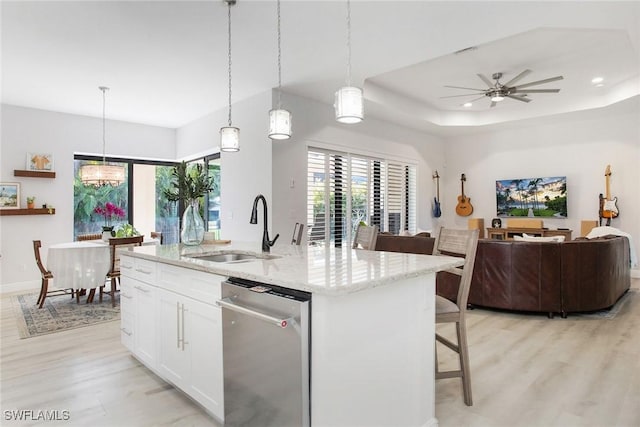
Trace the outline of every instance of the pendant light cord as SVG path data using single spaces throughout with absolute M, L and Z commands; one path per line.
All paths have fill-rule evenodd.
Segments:
M 228 2 L 228 64 L 228 119 L 228 126 L 231 127 L 232 125 L 232 89 L 232 75 L 231 71 L 232 61 L 231 48 L 232 50 L 231 39 L 231 2 Z
M 278 55 L 278 96 L 277 109 L 281 109 L 281 25 L 280 4 L 280 0 L 277 0 L 277 33 Z
M 348 52 L 347 69 L 347 86 L 351 86 L 351 13 L 350 0 L 347 0 L 347 48 Z
M 102 114 L 103 134 L 103 165 L 106 164 L 106 91 L 109 89 L 106 87 L 100 87 L 99 89 L 102 91 L 103 95 L 103 110 Z

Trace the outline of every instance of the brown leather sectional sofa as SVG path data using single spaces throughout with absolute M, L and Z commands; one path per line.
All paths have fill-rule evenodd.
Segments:
M 480 239 L 478 246 L 468 304 L 485 307 L 530 312 L 546 312 L 551 318 L 555 312 L 566 318 L 567 313 L 595 311 L 611 307 L 630 288 L 630 275 L 629 242 L 625 237 L 608 236 L 597 239 L 580 239 L 560 243 L 552 242 L 529 242 Z M 433 247 L 434 239 L 430 237 L 415 237 L 393 236 L 379 234 L 375 250 L 431 254 Z M 439 273 L 437 280 L 437 293 L 451 299 L 455 299 L 457 288 L 456 276 Z

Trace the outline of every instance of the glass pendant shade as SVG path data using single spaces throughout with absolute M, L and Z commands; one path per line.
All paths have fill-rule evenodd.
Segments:
M 121 166 L 102 164 L 96 165 L 83 165 L 80 169 L 80 176 L 81 182 L 85 185 L 91 185 L 97 187 L 107 185 L 114 186 L 118 186 L 125 181 L 125 169 Z
M 224 152 L 238 152 L 240 148 L 239 145 L 239 139 L 240 129 L 236 127 L 227 126 L 220 129 L 220 150 Z
M 350 124 L 358 123 L 363 120 L 363 90 L 357 87 L 346 86 L 339 89 L 335 94 L 335 104 L 334 104 L 336 120 L 341 123 Z
M 292 133 L 291 126 L 292 123 L 291 118 L 291 114 L 289 111 L 282 109 L 273 109 L 269 111 L 269 138 L 276 140 L 282 140 L 290 138 Z

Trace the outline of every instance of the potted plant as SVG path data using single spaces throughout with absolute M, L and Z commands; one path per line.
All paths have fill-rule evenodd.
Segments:
M 124 218 L 126 213 L 123 209 L 110 202 L 106 202 L 103 206 L 96 206 L 93 212 L 104 217 L 104 224 L 102 228 L 103 234 L 103 240 L 108 241 L 109 238 L 115 236 L 114 229 L 112 222 L 114 218 Z
M 26 198 L 27 204 L 27 208 L 30 209 L 34 209 L 35 203 L 35 197 L 31 196 Z
M 174 167 L 172 173 L 172 177 L 171 188 L 164 190 L 165 197 L 170 201 L 180 201 L 184 203 L 186 207 L 182 218 L 181 231 L 181 240 L 183 244 L 190 245 L 198 245 L 204 240 L 204 222 L 199 212 L 199 199 L 209 192 L 213 189 L 213 177 L 208 176 L 202 164 L 197 163 L 189 166 L 188 167 L 184 161 Z

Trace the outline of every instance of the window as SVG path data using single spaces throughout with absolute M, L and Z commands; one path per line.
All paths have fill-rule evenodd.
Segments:
M 350 242 L 355 229 L 360 222 L 379 226 L 381 231 L 387 231 L 397 234 L 404 230 L 415 233 L 416 227 L 416 166 L 393 161 L 372 158 L 359 155 L 309 148 L 308 155 L 307 201 L 308 241 L 312 244 L 323 244 L 330 241 L 337 247 L 341 247 L 343 241 Z
M 164 196 L 164 189 L 168 188 L 174 163 L 124 159 L 106 159 L 112 164 L 118 164 L 124 166 L 126 170 L 126 178 L 124 183 L 117 187 L 106 186 L 100 187 L 85 186 L 79 180 L 79 170 L 81 165 L 101 162 L 102 158 L 76 155 L 74 161 L 74 240 L 78 235 L 100 233 L 104 224 L 104 218 L 98 214 L 94 213 L 95 208 L 110 202 L 121 208 L 126 212 L 125 217 L 114 220 L 112 225 L 116 227 L 121 224 L 128 223 L 132 224 L 142 233 L 148 235 L 152 231 L 162 231 L 164 243 L 179 243 L 179 227 L 180 217 L 177 203 L 169 202 Z

